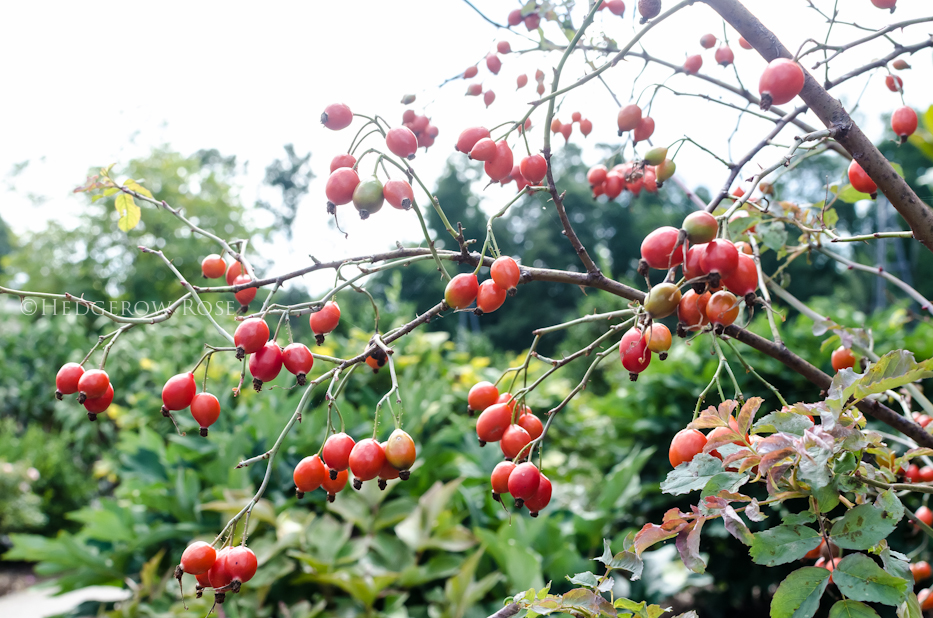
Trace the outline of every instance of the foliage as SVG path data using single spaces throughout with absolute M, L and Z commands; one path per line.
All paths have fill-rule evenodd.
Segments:
M 411 401 L 405 423 L 431 439 L 419 445 L 420 457 L 433 463 L 417 469 L 408 483 L 392 484 L 385 493 L 367 483 L 363 492 L 343 492 L 332 506 L 315 493 L 298 502 L 291 491 L 290 471 L 300 458 L 318 448 L 317 438 L 327 421 L 319 400 L 305 416 L 299 431 L 289 439 L 273 477 L 272 488 L 250 519 L 250 541 L 263 565 L 250 595 L 240 597 L 243 610 L 270 601 L 297 604 L 306 590 L 343 590 L 347 596 L 320 596 L 330 610 L 361 613 L 374 606 L 388 615 L 403 601 L 414 616 L 419 605 L 460 616 L 479 603 L 491 604 L 515 587 L 536 586 L 580 567 L 589 548 L 562 537 L 559 531 L 573 512 L 561 509 L 532 522 L 509 520 L 487 493 L 488 474 L 498 458 L 494 448 L 480 449 L 470 437 L 469 421 L 456 412 L 465 404 L 465 387 L 476 374 L 453 377 L 463 353 L 454 349 L 442 334 L 425 334 L 410 338 L 397 354 L 406 401 Z M 134 393 L 132 399 L 117 401 L 104 424 L 119 427 L 113 447 L 102 451 L 94 475 L 112 480 L 112 494 L 67 515 L 80 528 L 51 538 L 13 534 L 14 547 L 5 558 L 38 561 L 40 574 L 56 573 L 64 589 L 94 584 L 120 584 L 123 573 L 141 573 L 155 598 L 136 599 L 182 614 L 181 606 L 170 583 L 170 556 L 177 556 L 190 538 L 207 538 L 259 483 L 261 469 L 246 475 L 232 469 L 243 454 L 257 451 L 273 440 L 297 398 L 280 377 L 259 396 L 246 391 L 237 399 L 221 397 L 224 415 L 209 439 L 163 435 L 148 423 L 158 405 L 156 385 L 176 371 L 164 351 L 205 336 L 186 331 L 177 338 L 159 335 L 127 339 L 119 391 Z M 618 516 L 623 489 L 629 501 L 639 495 L 638 473 L 648 458 L 635 450 L 617 468 L 606 487 L 592 486 L 596 507 L 589 517 L 609 523 Z M 363 428 L 387 376 L 374 374 L 341 408 L 349 431 Z M 354 330 L 328 340 L 329 353 L 358 345 L 363 331 Z M 225 380 L 237 375 L 235 363 L 211 362 L 211 380 Z M 66 401 L 55 407 L 63 419 L 87 425 Z M 470 365 L 479 373 L 488 360 L 478 356 Z M 183 428 L 191 432 L 191 420 L 179 419 Z
M 0 530 L 14 531 L 38 529 L 48 520 L 41 509 L 42 502 L 39 496 L 34 493 L 32 484 L 40 478 L 39 472 L 35 468 L 29 467 L 18 461 L 12 463 L 5 461 L 0 461 Z
M 138 244 L 151 245 L 172 255 L 176 267 L 196 272 L 203 256 L 201 246 L 191 242 L 190 230 L 176 230 L 171 216 L 135 199 L 134 205 L 148 212 L 127 234 L 110 233 L 120 218 L 114 204 L 117 197 L 130 195 L 122 193 L 94 201 L 82 208 L 78 226 L 70 229 L 60 222 L 51 222 L 46 230 L 20 239 L 18 251 L 10 255 L 5 274 L 16 273 L 24 286 L 34 290 L 49 292 L 79 291 L 95 301 L 124 301 L 152 303 L 177 299 L 177 282 L 156 260 L 136 260 Z M 161 199 L 183 209 L 187 216 L 201 226 L 218 231 L 232 238 L 262 238 L 266 232 L 245 218 L 246 211 L 233 192 L 237 171 L 235 158 L 223 156 L 215 150 L 203 150 L 188 156 L 164 148 L 153 151 L 149 157 L 129 162 L 118 177 L 137 180 Z M 60 302 L 57 307 L 59 314 L 62 310 Z
M 883 561 L 884 569 L 866 553 L 850 553 L 837 564 L 832 576 L 839 591 L 849 599 L 897 606 L 900 612 L 908 612 L 914 582 L 908 567 L 909 558 L 890 549 L 888 540 L 905 514 L 905 508 L 893 490 L 902 466 L 911 458 L 932 455 L 932 449 L 913 449 L 902 455 L 887 447 L 878 432 L 864 431 L 865 417 L 854 407 L 861 400 L 933 375 L 933 360 L 916 363 L 909 352 L 892 350 L 860 375 L 848 368 L 837 373 L 825 400 L 814 404 L 796 404 L 755 423 L 755 418 L 764 400 L 753 396 L 743 403 L 729 400 L 703 411 L 687 428 L 724 430 L 705 444 L 704 453 L 672 470 L 660 489 L 672 495 L 701 491 L 699 501 L 688 513 L 675 508 L 665 513 L 662 524 L 647 523 L 632 540 L 637 556 L 656 543 L 676 537 L 676 546 L 686 567 L 702 574 L 707 565 L 698 552 L 702 526 L 721 517 L 727 532 L 749 547 L 750 558 L 759 565 L 776 566 L 801 560 L 824 542 L 829 546 L 875 554 Z M 826 570 L 803 567 L 790 574 L 772 599 L 772 616 L 814 616 L 830 575 Z M 804 500 L 805 510 L 783 516 L 783 522 L 751 534 L 748 523 L 769 519 L 760 507 L 783 510 L 784 503 Z M 750 483 L 758 483 L 764 491 L 755 491 Z M 819 414 L 819 426 L 809 418 Z

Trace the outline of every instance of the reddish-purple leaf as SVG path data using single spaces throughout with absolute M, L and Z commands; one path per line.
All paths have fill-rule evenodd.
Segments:
M 685 566 L 690 570 L 697 573 L 705 573 L 706 564 L 699 555 L 699 550 L 700 534 L 706 518 L 701 517 L 690 523 L 679 531 L 675 544 L 678 551 Z
M 750 397 L 742 407 L 738 415 L 737 420 L 740 431 L 744 434 L 748 432 L 754 420 L 755 415 L 760 407 L 764 400 L 759 397 Z
M 661 526 L 650 523 L 646 524 L 635 536 L 634 547 L 636 554 L 640 557 L 641 553 L 656 543 L 670 539 L 677 535 L 680 530 L 687 526 L 689 523 L 682 519 L 668 521 Z
M 734 509 L 730 506 L 726 506 L 722 512 L 722 516 L 725 528 L 734 537 L 746 545 L 751 545 L 753 537 L 747 526 Z

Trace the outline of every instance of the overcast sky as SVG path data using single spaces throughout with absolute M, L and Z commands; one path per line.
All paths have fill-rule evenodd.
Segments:
M 265 248 L 279 266 L 304 265 L 308 252 L 327 260 L 419 238 L 420 232 L 412 214 L 385 210 L 366 222 L 347 211 L 341 221 L 351 236 L 326 232 L 323 186 L 330 157 L 346 149 L 354 131 L 330 132 L 317 120 L 326 104 L 342 100 L 361 113 L 378 113 L 393 123 L 400 123 L 402 94 L 417 93 L 416 110 L 425 105 L 440 133 L 435 146 L 415 159 L 416 169 L 431 185 L 442 169 L 460 130 L 474 124 L 495 125 L 523 114 L 534 83 L 516 94 L 515 75 L 543 68 L 549 75 L 559 56 L 552 54 L 507 55 L 497 77 L 481 66 L 478 79 L 498 97 L 487 111 L 479 98 L 463 97 L 466 85 L 461 79 L 438 90 L 439 83 L 481 60 L 500 38 L 509 40 L 513 49 L 530 48 L 523 25 L 513 34 L 488 24 L 461 0 L 356 0 L 352 2 L 166 2 L 7 2 L 0 6 L 0 81 L 4 86 L 0 107 L 0 213 L 18 235 L 42 228 L 48 219 L 79 216 L 84 201 L 70 194 L 89 166 L 125 162 L 164 144 L 187 154 L 202 148 L 215 148 L 249 165 L 240 190 L 244 203 L 254 203 L 266 165 L 283 154 L 282 145 L 293 142 L 299 153 L 311 151 L 316 179 L 295 223 L 296 241 Z M 661 92 L 654 103 L 655 144 L 666 144 L 686 134 L 726 157 L 726 140 L 735 126 L 735 113 L 714 104 Z M 698 40 L 706 31 L 722 37 L 723 23 L 706 5 L 696 3 L 644 37 L 645 50 L 679 65 L 686 54 L 700 51 Z M 809 37 L 824 39 L 826 26 L 804 0 L 746 0 L 745 4 L 794 51 Z M 571 139 L 583 145 L 586 163 L 598 162 L 597 141 L 614 142 L 616 106 L 605 87 L 595 81 L 563 100 L 561 118 L 578 109 L 595 127 L 585 144 L 577 132 Z M 867 84 L 856 118 L 874 139 L 885 135 L 881 116 L 900 106 L 899 96 L 884 89 L 882 70 L 853 80 L 833 93 L 851 106 Z M 873 27 L 933 13 L 930 0 L 902 0 L 895 15 L 872 7 L 870 0 L 843 0 L 841 19 Z M 931 52 L 926 50 L 909 59 L 914 68 L 903 73 L 906 103 L 923 110 L 933 101 Z M 725 178 L 725 168 L 689 145 L 678 156 L 678 171 L 689 184 L 719 187 Z M 883 40 L 845 54 L 833 64 L 831 78 L 889 52 L 892 46 Z M 743 82 L 754 91 L 765 63 L 756 53 L 738 48 L 736 33 L 727 27 Z M 603 10 L 594 26 L 624 44 L 635 30 L 631 1 L 623 19 Z M 632 60 L 606 72 L 606 81 L 626 104 L 642 63 Z M 768 123 L 746 116 L 732 144 L 732 156 L 738 158 L 767 131 Z M 501 24 L 517 2 L 478 0 L 473 3 Z M 903 45 L 921 41 L 933 30 L 927 23 L 890 35 Z M 635 94 L 669 77 L 670 71 L 651 69 L 635 83 Z M 734 72 L 715 66 L 711 50 L 704 52 L 704 72 L 734 83 Z M 485 191 L 488 207 L 505 202 L 514 191 L 514 186 Z M 679 74 L 665 83 L 678 91 L 696 88 L 698 80 Z M 833 41 L 844 42 L 862 36 L 851 28 L 836 26 Z M 571 62 L 565 71 L 567 82 L 585 73 L 581 62 Z M 549 38 L 560 43 L 562 35 L 553 24 L 544 25 Z M 781 154 L 774 149 L 757 159 L 765 165 Z M 541 131 L 531 131 L 532 148 L 541 147 Z M 30 164 L 14 178 L 10 170 L 27 160 Z M 531 119 L 542 129 L 543 106 Z M 834 0 L 813 0 L 828 12 Z M 142 217 L 160 216 L 147 209 Z

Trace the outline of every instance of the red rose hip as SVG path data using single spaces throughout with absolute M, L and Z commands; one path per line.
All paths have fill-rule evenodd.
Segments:
M 63 365 L 56 375 L 56 396 L 60 401 L 63 395 L 68 394 L 72 394 L 78 392 L 78 384 L 81 377 L 84 373 L 84 369 L 80 364 L 71 362 Z
M 193 373 L 187 372 L 173 376 L 167 381 L 162 390 L 163 409 L 163 413 L 170 411 L 178 411 L 189 407 L 197 391 L 196 384 Z
M 445 292 L 445 301 L 448 306 L 454 309 L 464 309 L 470 306 L 476 298 L 479 290 L 479 285 L 476 276 L 471 273 L 462 273 L 453 277 L 446 287 Z
M 245 354 L 251 354 L 256 352 L 264 346 L 268 340 L 270 332 L 268 326 L 263 320 L 256 318 L 252 318 L 244 321 L 238 326 L 234 334 L 234 342 L 237 348 L 237 358 L 242 359 Z
M 517 465 L 509 476 L 508 484 L 509 492 L 515 499 L 517 507 L 521 507 L 525 500 L 531 498 L 535 493 L 540 482 L 541 475 L 537 467 L 528 461 Z
M 218 420 L 221 411 L 221 407 L 216 396 L 205 391 L 194 396 L 190 405 L 190 411 L 195 421 L 199 424 L 200 430 L 200 435 L 205 438 L 208 434 L 208 428 Z
M 98 369 L 93 369 L 83 373 L 78 380 L 77 385 L 79 395 L 78 399 L 79 403 L 83 403 L 87 399 L 93 399 L 105 395 L 110 384 L 109 377 L 105 371 Z

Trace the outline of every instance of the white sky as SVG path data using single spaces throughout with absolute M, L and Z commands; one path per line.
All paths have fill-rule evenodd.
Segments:
M 368 252 L 421 237 L 414 215 L 387 209 L 365 222 L 346 206 L 340 222 L 350 234 L 349 240 L 326 227 L 323 187 L 331 157 L 346 148 L 356 128 L 335 133 L 322 128 L 317 118 L 328 103 L 342 100 L 361 113 L 378 113 L 392 122 L 400 122 L 402 94 L 417 93 L 416 110 L 425 104 L 440 134 L 434 147 L 414 160 L 417 171 L 433 186 L 461 129 L 474 124 L 494 125 L 521 116 L 535 82 L 515 94 L 515 75 L 555 66 L 558 55 L 504 55 L 501 74 L 493 77 L 481 63 L 478 79 L 497 92 L 496 102 L 486 111 L 480 98 L 463 97 L 466 85 L 462 80 L 438 90 L 436 85 L 482 59 L 497 39 L 508 38 L 514 50 L 531 46 L 524 36 L 497 30 L 459 0 L 356 0 L 352 2 L 158 2 L 7 2 L 0 5 L 0 66 L 0 178 L 0 213 L 18 235 L 42 228 L 48 219 L 80 216 L 82 199 L 71 194 L 89 166 L 124 162 L 164 143 L 186 154 L 206 147 L 250 163 L 242 187 L 242 201 L 251 205 L 260 188 L 265 166 L 283 154 L 282 145 L 293 142 L 299 154 L 310 150 L 316 178 L 296 220 L 295 242 L 264 248 L 281 269 L 306 265 L 308 252 L 323 260 Z M 696 99 L 662 93 L 655 100 L 655 144 L 666 144 L 686 134 L 721 154 L 735 123 L 734 112 Z M 722 22 L 709 7 L 697 2 L 643 38 L 647 51 L 675 63 L 700 50 L 698 38 L 707 31 L 722 37 Z M 746 0 L 746 4 L 794 51 L 807 37 L 824 38 L 826 24 L 801 0 Z M 584 154 L 587 163 L 598 162 L 597 142 L 615 142 L 616 107 L 605 88 L 595 81 L 565 99 L 560 118 L 577 109 L 595 123 Z M 856 118 L 874 139 L 885 135 L 881 116 L 901 105 L 897 95 L 884 89 L 882 72 L 856 78 L 834 93 L 850 105 L 870 80 Z M 933 13 L 930 0 L 902 0 L 894 16 L 873 7 L 869 0 L 841 0 L 842 19 L 874 27 Z M 933 101 L 931 53 L 926 49 L 909 60 L 914 69 L 903 72 L 907 103 L 920 110 Z M 690 184 L 718 187 L 725 178 L 724 167 L 687 145 L 677 159 L 679 173 Z M 731 27 L 729 35 L 744 84 L 755 92 L 764 61 L 753 52 L 740 49 Z M 833 77 L 891 51 L 890 44 L 882 42 L 846 53 L 833 64 Z M 625 103 L 642 62 L 635 60 L 608 70 L 606 80 Z M 622 44 L 633 34 L 632 0 L 623 19 L 603 11 L 595 23 Z M 733 158 L 739 158 L 770 124 L 747 117 L 733 143 Z M 478 0 L 474 3 L 500 23 L 518 2 Z M 891 36 L 904 45 L 924 40 L 933 25 L 923 24 Z M 665 83 L 683 92 L 693 87 L 720 96 L 694 78 L 678 75 Z M 716 66 L 708 49 L 702 71 L 733 82 L 733 71 Z M 505 202 L 515 191 L 513 186 L 486 190 L 489 205 Z M 639 79 L 635 92 L 670 75 L 653 69 Z M 532 148 L 540 147 L 543 106 L 533 117 Z M 582 64 L 572 61 L 565 70 L 565 84 L 583 74 Z M 860 37 L 852 29 L 837 26 L 838 43 Z M 19 177 L 8 175 L 14 163 L 31 162 Z M 553 23 L 545 25 L 550 40 L 563 42 Z M 772 163 L 780 154 L 773 150 L 758 160 Z M 826 12 L 834 0 L 815 0 Z

